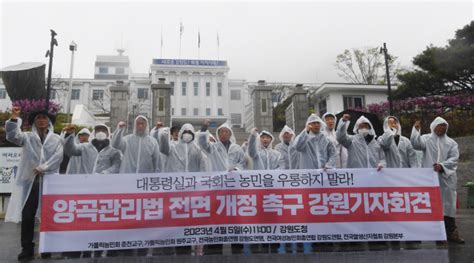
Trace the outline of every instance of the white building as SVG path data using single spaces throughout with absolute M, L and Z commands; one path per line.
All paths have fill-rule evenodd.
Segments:
M 226 61 L 198 60 L 154 59 L 150 66 L 149 73 L 141 74 L 132 73 L 128 56 L 123 56 L 123 50 L 118 50 L 120 55 L 112 56 L 97 56 L 94 71 L 94 79 L 74 78 L 71 93 L 71 114 L 76 105 L 85 105 L 89 112 L 97 115 L 107 116 L 110 110 L 110 87 L 118 82 L 122 82 L 130 86 L 129 116 L 124 116 L 124 120 L 131 116 L 140 114 L 151 117 L 151 83 L 158 83 L 158 78 L 165 78 L 167 83 L 173 86 L 171 93 L 171 108 L 172 125 L 180 125 L 186 122 L 199 125 L 206 119 L 211 119 L 211 126 L 216 126 L 227 121 L 236 127 L 243 127 L 244 121 L 243 114 L 248 83 L 244 80 L 232 80 L 228 79 L 229 68 Z M 67 94 L 70 79 L 61 78 L 52 80 L 52 99 L 63 106 L 62 111 L 66 110 Z M 2 82 L 0 83 L 0 111 L 4 111 L 12 105 Z
M 379 103 L 387 101 L 387 85 L 381 85 L 354 84 L 348 83 L 325 83 L 315 89 L 310 91 L 310 102 L 318 115 L 322 115 L 327 112 L 337 113 L 350 108 L 359 107 L 363 107 L 373 103 Z M 397 86 L 392 86 L 392 90 L 396 90 Z

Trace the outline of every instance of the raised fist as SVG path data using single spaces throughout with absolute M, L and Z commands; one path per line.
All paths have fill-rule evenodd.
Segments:
M 126 123 L 122 121 L 121 120 L 118 124 L 118 128 L 122 128 L 126 127 Z
M 21 107 L 15 106 L 13 108 L 12 106 L 12 111 L 11 118 L 14 119 L 18 118 L 20 116 L 21 112 Z

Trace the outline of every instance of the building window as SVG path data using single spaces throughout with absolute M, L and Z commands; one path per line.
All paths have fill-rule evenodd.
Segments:
M 199 84 L 198 82 L 194 82 L 193 84 L 194 88 L 194 96 L 198 96 Z
M 327 104 L 326 100 L 323 100 L 318 103 L 319 113 L 322 115 L 326 113 L 327 111 Z
M 211 114 L 211 109 L 210 108 L 206 108 L 206 116 L 210 116 Z
M 267 99 L 261 99 L 261 111 L 262 113 L 266 113 L 267 111 Z
M 181 84 L 182 88 L 182 96 L 186 96 L 186 92 L 187 84 L 186 82 L 182 82 L 182 86 Z
M 174 110 L 175 110 L 173 106 L 171 110 L 171 115 L 174 116 Z
M 160 112 L 164 112 L 164 102 L 165 100 L 163 96 L 160 96 L 158 99 L 158 111 Z
M 71 92 L 71 100 L 80 100 L 80 89 L 72 89 Z
M 224 114 L 223 113 L 223 109 L 222 108 L 218 108 L 218 116 L 223 116 Z
M 92 99 L 95 100 L 99 100 L 103 99 L 104 93 L 104 91 L 102 90 L 93 90 Z
M 240 126 L 241 124 L 241 114 L 231 114 L 231 124 L 236 126 Z
M 222 96 L 222 83 L 219 82 L 218 84 L 217 82 L 217 86 L 218 96 Z
M 193 110 L 193 114 L 194 116 L 198 116 L 199 114 L 199 112 L 198 108 L 194 108 Z
M 140 99 L 148 99 L 148 89 L 146 88 L 138 88 L 137 91 L 137 98 Z
M 56 90 L 55 89 L 51 89 L 50 98 L 51 99 L 56 99 Z
M 115 69 L 115 73 L 118 74 L 123 74 L 121 75 L 125 74 L 125 69 L 121 67 L 119 67 Z
M 231 100 L 241 100 L 241 91 L 239 90 L 231 90 Z
M 361 108 L 365 107 L 365 98 L 362 94 L 362 96 L 343 96 L 343 102 L 344 110 L 354 108 Z
M 186 116 L 186 108 L 182 108 L 181 110 L 181 114 L 182 116 Z
M 172 97 L 174 95 L 175 83 L 175 82 L 171 82 L 169 83 L 171 87 L 171 90 L 170 93 Z
M 99 74 L 108 74 L 108 68 L 106 67 L 99 67 Z
M 6 89 L 0 89 L 0 99 L 6 99 Z
M 210 96 L 211 90 L 211 83 L 210 82 L 206 82 L 206 96 Z

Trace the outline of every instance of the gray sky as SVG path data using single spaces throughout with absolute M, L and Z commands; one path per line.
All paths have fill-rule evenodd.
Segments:
M 53 28 L 58 34 L 59 46 L 55 49 L 54 72 L 62 77 L 68 77 L 70 61 L 69 43 L 73 40 L 78 44 L 74 73 L 74 77 L 93 78 L 95 55 L 116 55 L 116 49 L 123 46 L 130 57 L 133 73 L 147 73 L 152 59 L 160 57 L 160 39 L 162 30 L 164 43 L 163 58 L 179 58 L 179 22 L 183 21 L 182 58 L 198 58 L 197 33 L 199 27 L 201 34 L 201 59 L 217 59 L 216 32 L 220 35 L 220 58 L 229 62 L 231 78 L 240 78 L 255 81 L 261 79 L 280 82 L 319 82 L 341 81 L 334 67 L 335 57 L 346 48 L 369 46 L 379 46 L 386 41 L 390 52 L 397 56 L 402 66 L 409 67 L 413 57 L 430 44 L 438 46 L 446 45 L 448 39 L 453 38 L 455 30 L 469 23 L 473 18 L 473 2 L 423 2 L 415 3 L 337 2 L 333 3 L 315 2 L 144 2 L 101 3 L 85 2 L 74 3 L 58 2 L 4 2 L 0 3 L 1 15 L 0 68 L 26 61 L 48 62 L 44 55 L 50 40 L 49 29 Z

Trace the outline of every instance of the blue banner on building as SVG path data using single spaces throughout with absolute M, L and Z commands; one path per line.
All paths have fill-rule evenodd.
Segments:
M 152 63 L 155 65 L 169 65 L 190 66 L 216 66 L 214 67 L 221 66 L 227 66 L 227 61 L 217 60 L 200 60 L 180 59 L 153 59 Z

